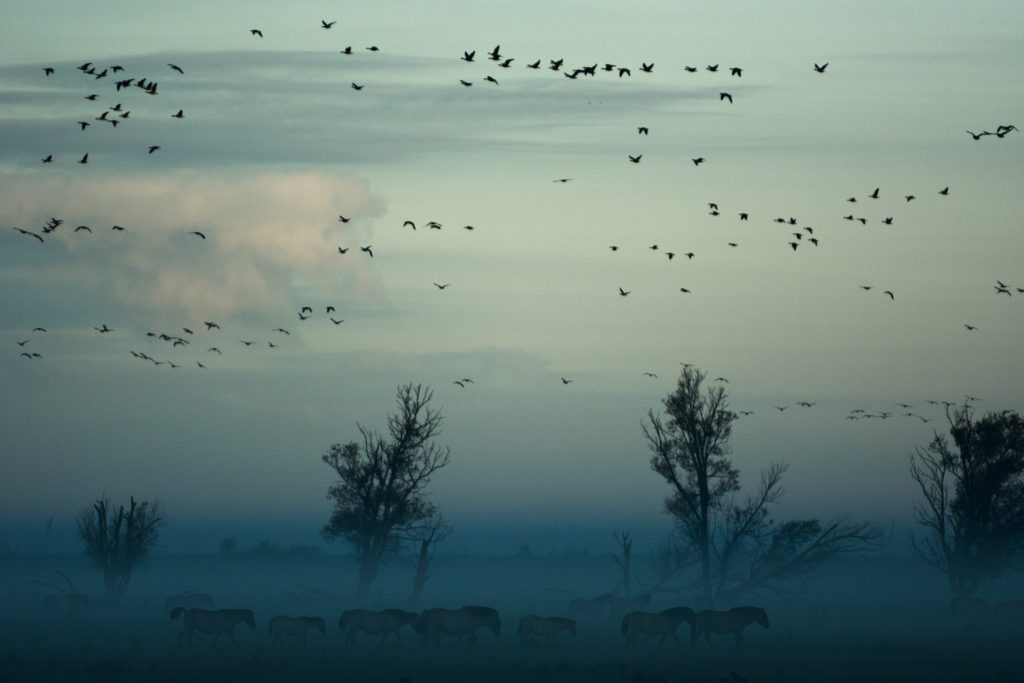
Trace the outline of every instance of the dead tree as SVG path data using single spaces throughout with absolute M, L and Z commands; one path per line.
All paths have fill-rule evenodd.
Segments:
M 614 553 L 610 553 L 611 559 L 617 564 L 622 574 L 621 587 L 625 596 L 630 596 L 632 592 L 632 539 L 629 531 L 614 532 L 613 537 L 618 545 L 620 550 L 619 554 Z
M 418 538 L 419 545 L 410 603 L 414 606 L 419 602 L 424 587 L 429 577 L 429 570 L 435 558 L 436 546 L 445 540 L 454 531 L 439 512 L 425 526 Z
M 132 496 L 128 510 L 122 505 L 114 510 L 105 495 L 81 511 L 77 520 L 78 534 L 85 547 L 85 553 L 101 571 L 103 575 L 106 602 L 117 604 L 127 590 L 133 573 L 149 556 L 159 539 L 159 530 L 164 524 L 162 511 L 157 503 L 137 502 Z

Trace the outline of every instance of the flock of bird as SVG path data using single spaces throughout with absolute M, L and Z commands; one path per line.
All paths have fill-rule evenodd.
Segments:
M 265 339 L 242 337 L 228 338 L 216 321 L 202 321 L 203 329 L 191 324 L 173 332 L 150 332 L 137 336 L 138 341 L 162 342 L 170 348 L 166 353 L 152 348 L 129 348 L 131 356 L 149 364 L 176 369 L 186 365 L 176 354 L 202 339 L 202 359 L 191 359 L 196 368 L 207 369 L 212 358 L 222 356 L 229 345 L 238 349 L 262 347 L 271 350 L 279 348 L 292 334 L 284 325 L 269 330 Z M 89 60 L 76 67 L 87 87 L 83 98 L 91 103 L 100 101 L 102 95 L 93 91 L 106 84 L 118 101 L 96 112 L 92 119 L 69 122 L 84 131 L 93 126 L 126 126 L 135 120 L 127 103 L 138 93 L 152 98 L 164 94 L 152 76 L 125 77 L 125 67 L 118 65 L 100 66 Z M 597 63 L 568 66 L 564 58 L 523 60 L 503 53 L 499 44 L 479 58 L 474 48 L 452 56 L 453 60 L 471 64 L 486 63 L 496 71 L 485 73 L 481 80 L 494 86 L 501 85 L 498 75 L 518 64 L 529 70 L 554 72 L 571 81 L 607 75 L 618 80 L 655 72 L 655 63 L 641 60 L 636 64 Z M 819 227 L 790 216 L 769 217 L 757 216 L 742 207 L 721 209 L 717 201 L 708 201 L 706 214 L 718 218 L 733 214 L 735 221 L 782 225 L 787 234 L 780 235 L 779 249 L 796 253 L 827 247 L 830 226 Z M 889 227 L 897 224 L 896 212 L 872 210 L 890 193 L 878 187 L 860 197 L 853 195 L 844 200 L 853 210 L 835 217 L 866 227 L 870 222 Z M 65 224 L 65 219 L 52 217 L 37 230 L 21 227 L 11 227 L 19 234 L 42 245 Z M 681 255 L 689 262 L 702 256 L 692 247 L 649 244 L 645 249 L 670 261 Z M 708 64 L 702 67 L 686 65 L 681 68 L 684 73 L 719 73 L 727 79 L 743 79 L 744 67 Z M 32 361 L 44 358 L 32 335 L 16 342 L 21 356 Z M 1001 140 L 1018 129 L 1012 124 L 998 124 L 994 131 L 968 132 L 975 141 L 991 136 Z M 439 231 L 445 226 L 436 220 L 421 222 L 406 218 L 400 229 Z M 846 416 L 846 420 L 887 419 L 896 413 L 884 410 L 870 412 L 858 409 Z M 863 292 L 877 292 L 895 302 L 897 292 L 883 285 L 857 283 Z M 331 304 L 324 308 L 324 316 L 335 328 L 346 322 Z M 178 121 L 187 119 L 183 107 L 168 106 L 161 116 Z M 995 287 L 999 295 L 1024 294 L 1024 288 L 1015 288 L 997 279 Z M 645 142 L 658 134 L 641 121 L 634 129 Z M 646 150 L 626 152 L 627 163 L 638 166 L 645 158 Z M 298 322 L 304 323 L 314 317 L 313 306 L 303 305 L 297 312 Z M 456 80 L 463 87 L 472 87 L 479 77 L 462 72 Z M 83 238 L 94 232 L 92 227 L 83 224 L 66 231 Z M 177 80 L 186 76 L 185 68 L 169 62 L 165 67 Z M 717 102 L 734 104 L 734 92 L 718 90 Z M 473 379 L 461 376 L 450 383 L 463 390 L 474 383 Z M 42 164 L 57 164 L 59 155 L 47 150 L 41 158 Z M 359 252 L 367 258 L 375 258 L 373 244 L 359 244 Z M 824 76 L 830 63 L 812 63 L 809 71 Z M 184 236 L 207 241 L 206 231 L 183 230 Z M 107 335 L 116 331 L 105 322 L 93 327 L 97 334 Z M 905 206 L 919 200 L 913 192 L 897 195 Z M 451 281 L 432 281 L 432 285 L 442 293 L 454 285 Z M 934 190 L 934 196 L 945 201 L 951 194 L 949 186 Z M 633 288 L 624 283 L 616 289 L 622 299 L 633 294 Z M 152 155 L 163 148 L 163 144 L 150 144 L 138 152 Z M 905 403 L 903 416 L 928 421 Z M 90 152 L 71 156 L 79 164 L 90 164 Z M 251 37 L 260 41 L 266 37 L 262 28 L 250 28 Z M 355 245 L 337 245 L 337 255 L 346 256 Z M 695 168 L 708 162 L 704 155 L 689 158 Z M 115 222 L 108 229 L 120 235 L 130 230 Z M 723 239 L 723 246 L 733 249 L 741 247 L 738 240 Z M 324 19 L 319 28 L 330 31 L 338 22 Z M 43 69 L 44 79 L 54 76 L 57 68 L 48 66 Z M 607 245 L 612 254 L 621 254 L 623 244 Z M 351 82 L 352 90 L 363 91 L 370 84 Z M 794 405 L 808 409 L 817 403 L 803 400 Z M 680 294 L 695 294 L 690 286 L 679 286 Z M 565 184 L 575 179 L 563 176 L 551 182 Z M 337 222 L 347 224 L 353 219 L 340 213 Z M 573 383 L 575 379 L 560 376 L 563 387 Z M 353 55 L 352 45 L 338 51 L 343 55 Z M 976 324 L 962 323 L 968 331 L 977 331 Z M 44 334 L 46 329 L 38 327 L 31 331 L 35 335 Z M 467 223 L 459 228 L 469 232 L 476 228 Z M 364 49 L 371 53 L 380 51 L 375 44 Z M 645 370 L 643 376 L 657 379 L 657 374 Z M 780 413 L 793 406 L 774 406 Z M 754 414 L 745 409 L 740 415 Z M 720 377 L 714 381 L 729 381 Z

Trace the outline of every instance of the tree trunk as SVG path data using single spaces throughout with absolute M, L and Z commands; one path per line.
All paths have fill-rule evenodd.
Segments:
M 430 563 L 430 540 L 422 539 L 413 583 L 413 588 L 410 600 L 412 606 L 416 605 L 420 598 L 428 576 L 428 571 Z
M 360 559 L 359 572 L 359 579 L 357 593 L 357 597 L 361 599 L 366 597 L 377 575 L 379 566 L 380 554 L 373 549 L 369 549 Z

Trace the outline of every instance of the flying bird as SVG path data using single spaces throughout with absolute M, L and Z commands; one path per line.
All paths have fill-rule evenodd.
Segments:
M 256 36 L 260 38 L 263 38 L 263 34 L 261 30 L 259 29 L 250 29 L 250 31 L 251 35 Z
M 814 65 L 814 70 L 818 73 L 825 73 L 826 68 L 830 65 L 827 62 L 826 63 L 819 65 L 816 62 Z
M 41 243 L 45 242 L 44 241 L 43 237 L 37 233 L 16 227 L 13 227 L 13 229 L 22 234 L 33 237 Z
M 643 155 L 642 154 L 634 156 L 632 155 L 627 155 L 630 161 L 634 163 L 639 163 Z
M 357 91 L 363 90 L 362 89 L 366 86 L 364 85 L 360 85 L 353 82 L 351 84 L 351 88 Z
M 335 19 L 335 21 L 331 21 L 329 22 L 325 20 L 321 20 L 321 27 L 324 29 L 329 29 L 333 27 L 337 22 Z
M 467 62 L 473 62 L 475 55 L 475 50 L 471 51 L 464 51 L 463 55 L 460 59 Z
M 710 72 L 717 72 L 719 66 L 720 65 L 717 64 L 713 65 L 708 65 L 706 66 L 706 70 Z
M 372 246 L 373 245 L 369 245 L 367 246 L 361 246 L 360 249 L 363 252 L 368 253 L 371 258 L 373 257 Z
M 574 381 L 572 379 L 568 379 L 564 377 L 560 377 L 561 381 L 563 385 L 567 385 Z
M 695 166 L 699 166 L 700 164 L 705 162 L 705 158 L 701 157 L 697 157 L 699 158 L 693 158 L 692 161 L 693 162 Z
M 343 248 L 339 246 L 338 248 L 337 246 L 338 253 L 343 255 L 347 253 L 349 250 L 349 248 Z
M 338 218 L 340 223 L 347 223 L 351 220 L 350 218 L 343 215 L 339 215 Z
M 722 100 L 726 100 L 726 99 L 731 103 L 733 103 L 733 98 L 731 94 L 726 92 L 720 92 L 720 101 Z
M 894 296 L 893 292 L 889 290 L 885 290 L 883 293 L 889 296 L 891 300 L 894 300 Z
M 78 162 L 78 163 L 83 164 L 87 164 L 88 162 L 88 158 L 89 154 L 87 153 L 83 155 L 83 156 Z
M 40 160 L 43 163 L 52 163 L 53 161 L 53 156 L 54 155 L 50 154 Z
M 204 233 L 200 231 L 189 231 L 188 234 L 197 236 L 204 240 L 206 239 L 206 237 Z
M 168 62 L 167 66 L 168 66 L 172 69 L 182 74 L 184 74 L 183 70 L 178 66 L 174 64 Z
M 184 115 L 183 110 L 179 109 L 177 113 L 171 115 L 172 118 L 176 118 L 180 119 L 184 118 Z
M 645 126 L 639 126 L 637 130 L 638 130 L 638 134 L 648 135 L 649 133 L 649 128 Z
M 434 286 L 438 288 L 439 290 L 443 290 L 450 286 L 451 283 L 440 284 L 436 282 L 433 282 Z
M 654 66 L 654 62 L 650 63 L 642 63 L 640 70 L 646 73 L 652 73 Z
M 148 153 L 151 154 L 160 149 L 160 145 L 152 145 L 148 147 Z

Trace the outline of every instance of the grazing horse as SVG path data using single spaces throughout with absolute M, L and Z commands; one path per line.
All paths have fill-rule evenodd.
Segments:
M 770 626 L 766 611 L 762 608 L 751 606 L 742 606 L 725 611 L 709 610 L 703 610 L 695 613 L 690 617 L 691 629 L 691 644 L 695 646 L 699 637 L 703 634 L 705 640 L 710 646 L 710 637 L 712 633 L 721 634 L 734 633 L 737 646 L 743 642 L 742 631 L 749 625 L 756 622 L 766 629 Z
M 379 611 L 357 609 L 344 612 L 339 619 L 339 628 L 345 635 L 346 643 L 352 643 L 359 631 L 372 635 L 381 635 L 381 643 L 385 643 L 389 635 L 394 634 L 399 644 L 402 644 L 400 630 L 405 624 L 414 625 L 418 618 L 416 613 L 399 609 L 387 609 Z
M 437 608 L 425 610 L 420 616 L 416 624 L 416 630 L 421 634 L 424 644 L 433 644 L 439 647 L 441 634 L 458 636 L 458 643 L 467 636 L 470 646 L 477 641 L 476 630 L 483 628 L 491 630 L 495 637 L 500 637 L 501 624 L 498 612 L 493 608 L 477 606 L 465 606 L 456 610 Z
M 567 631 L 571 636 L 576 637 L 576 623 L 574 619 L 558 617 L 541 617 L 531 614 L 521 618 L 518 625 L 518 633 L 523 643 L 529 642 L 531 635 L 546 639 L 548 643 L 553 643 L 556 635 L 562 631 Z
M 682 623 L 690 621 L 694 613 L 692 609 L 684 606 L 670 608 L 657 613 L 638 611 L 630 612 L 623 617 L 621 624 L 621 631 L 626 640 L 627 647 L 635 645 L 638 634 L 656 635 L 660 636 L 659 647 L 669 636 L 679 645 L 677 630 Z
M 185 609 L 194 608 L 202 608 L 207 609 L 212 608 L 214 601 L 210 594 L 194 591 L 188 591 L 170 595 L 165 600 L 165 611 L 169 612 L 177 607 L 181 607 Z
M 284 646 L 284 635 L 294 636 L 293 644 L 298 643 L 304 648 L 306 644 L 306 635 L 311 630 L 317 630 L 323 634 L 327 633 L 324 619 L 320 617 L 311 617 L 307 616 L 297 617 L 279 615 L 271 618 L 268 625 L 269 632 L 273 637 L 272 645 L 279 643 Z
M 244 622 L 254 629 L 255 625 L 254 615 L 251 609 L 230 609 L 208 610 L 200 608 L 191 608 L 175 607 L 170 614 L 171 620 L 177 620 L 181 615 L 184 627 L 179 636 L 178 645 L 186 638 L 190 647 L 195 630 L 209 634 L 215 634 L 212 646 L 215 646 L 222 634 L 226 633 L 236 647 L 237 642 L 233 634 L 234 627 L 240 622 Z

